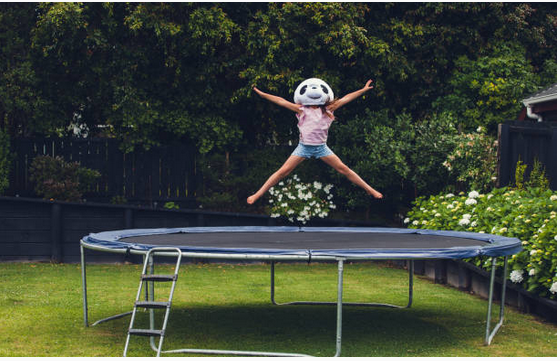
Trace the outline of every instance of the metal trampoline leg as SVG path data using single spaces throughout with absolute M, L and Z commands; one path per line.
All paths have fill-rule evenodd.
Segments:
M 408 264 L 409 274 L 409 299 L 408 304 L 403 308 L 410 308 L 412 304 L 413 300 L 413 278 L 414 264 L 414 260 L 410 260 L 406 263 Z
M 343 288 L 343 273 L 344 259 L 340 259 L 338 262 L 338 281 L 337 304 L 337 315 L 336 338 L 336 352 L 334 357 L 338 357 L 341 353 L 342 331 L 342 308 L 343 304 L 342 300 Z
M 89 327 L 88 319 L 88 315 L 87 292 L 86 273 L 85 252 L 84 248 L 81 244 L 80 246 L 81 256 L 81 268 L 82 284 L 83 306 L 83 314 L 85 327 Z
M 275 305 L 278 305 L 275 300 L 275 263 L 273 260 L 271 263 L 271 292 L 270 290 L 271 298 L 271 303 Z
M 505 296 L 506 291 L 507 273 L 507 265 L 508 257 L 504 256 L 504 261 L 503 280 L 501 293 L 500 308 L 499 320 L 498 322 L 492 331 L 490 331 L 491 325 L 491 315 L 493 299 L 493 294 L 495 277 L 496 261 L 496 257 L 492 258 L 492 265 L 488 299 L 488 305 L 486 326 L 485 339 L 485 345 L 489 345 L 499 329 L 502 325 L 504 320 Z
M 81 244 L 81 255 L 82 277 L 83 298 L 84 318 L 85 327 L 89 327 L 88 316 L 87 288 L 86 275 L 86 265 L 85 248 Z M 132 314 L 132 311 L 119 314 L 102 319 L 96 321 L 90 326 L 95 326 L 101 323 L 121 318 Z

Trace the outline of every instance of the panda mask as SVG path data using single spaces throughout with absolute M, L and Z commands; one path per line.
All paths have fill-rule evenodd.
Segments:
M 329 101 L 334 101 L 334 94 L 332 90 L 328 84 L 322 80 L 317 78 L 311 78 L 302 82 L 297 88 L 294 95 L 294 101 L 296 104 L 307 105 L 323 105 Z

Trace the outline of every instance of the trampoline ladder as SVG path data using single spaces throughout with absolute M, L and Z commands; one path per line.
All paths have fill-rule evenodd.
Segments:
M 145 256 L 142 273 L 129 327 L 123 355 L 125 358 L 127 353 L 131 335 L 138 336 L 159 337 L 159 345 L 157 349 L 157 356 L 160 357 L 165 333 L 169 317 L 174 291 L 178 277 L 178 273 L 182 256 L 180 249 L 176 248 L 166 248 L 160 247 L 151 249 Z M 162 328 L 159 330 L 153 328 L 153 313 L 150 319 L 151 329 L 140 329 L 134 328 L 134 323 L 138 308 L 150 309 L 150 313 L 155 309 L 165 309 L 165 313 Z M 161 256 L 176 256 L 177 260 L 173 275 L 167 275 L 153 274 L 153 256 L 157 254 Z M 151 282 L 153 290 L 153 282 L 172 282 L 169 297 L 167 302 L 157 302 L 153 301 L 153 292 L 148 296 L 148 287 Z M 140 300 L 143 287 L 146 291 L 146 301 L 140 301 Z M 150 269 L 148 274 L 148 265 L 150 265 Z

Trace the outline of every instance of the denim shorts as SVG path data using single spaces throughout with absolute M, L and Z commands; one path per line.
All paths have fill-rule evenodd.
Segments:
M 305 158 L 319 158 L 327 156 L 334 155 L 334 153 L 326 144 L 316 145 L 308 145 L 300 143 L 298 145 L 292 153 L 293 156 L 297 156 Z

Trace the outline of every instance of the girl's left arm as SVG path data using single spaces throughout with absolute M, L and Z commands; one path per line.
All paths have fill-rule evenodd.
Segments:
M 348 94 L 331 104 L 331 105 L 327 106 L 327 109 L 333 112 L 337 109 L 343 106 L 357 98 L 373 88 L 373 86 L 371 86 L 372 81 L 371 79 L 367 81 L 366 85 L 362 88 L 354 92 Z
M 255 87 L 253 89 L 259 96 L 276 104 L 283 107 L 293 111 L 297 113 L 301 113 L 301 105 L 296 104 L 288 101 L 283 98 L 270 94 L 264 92 Z

